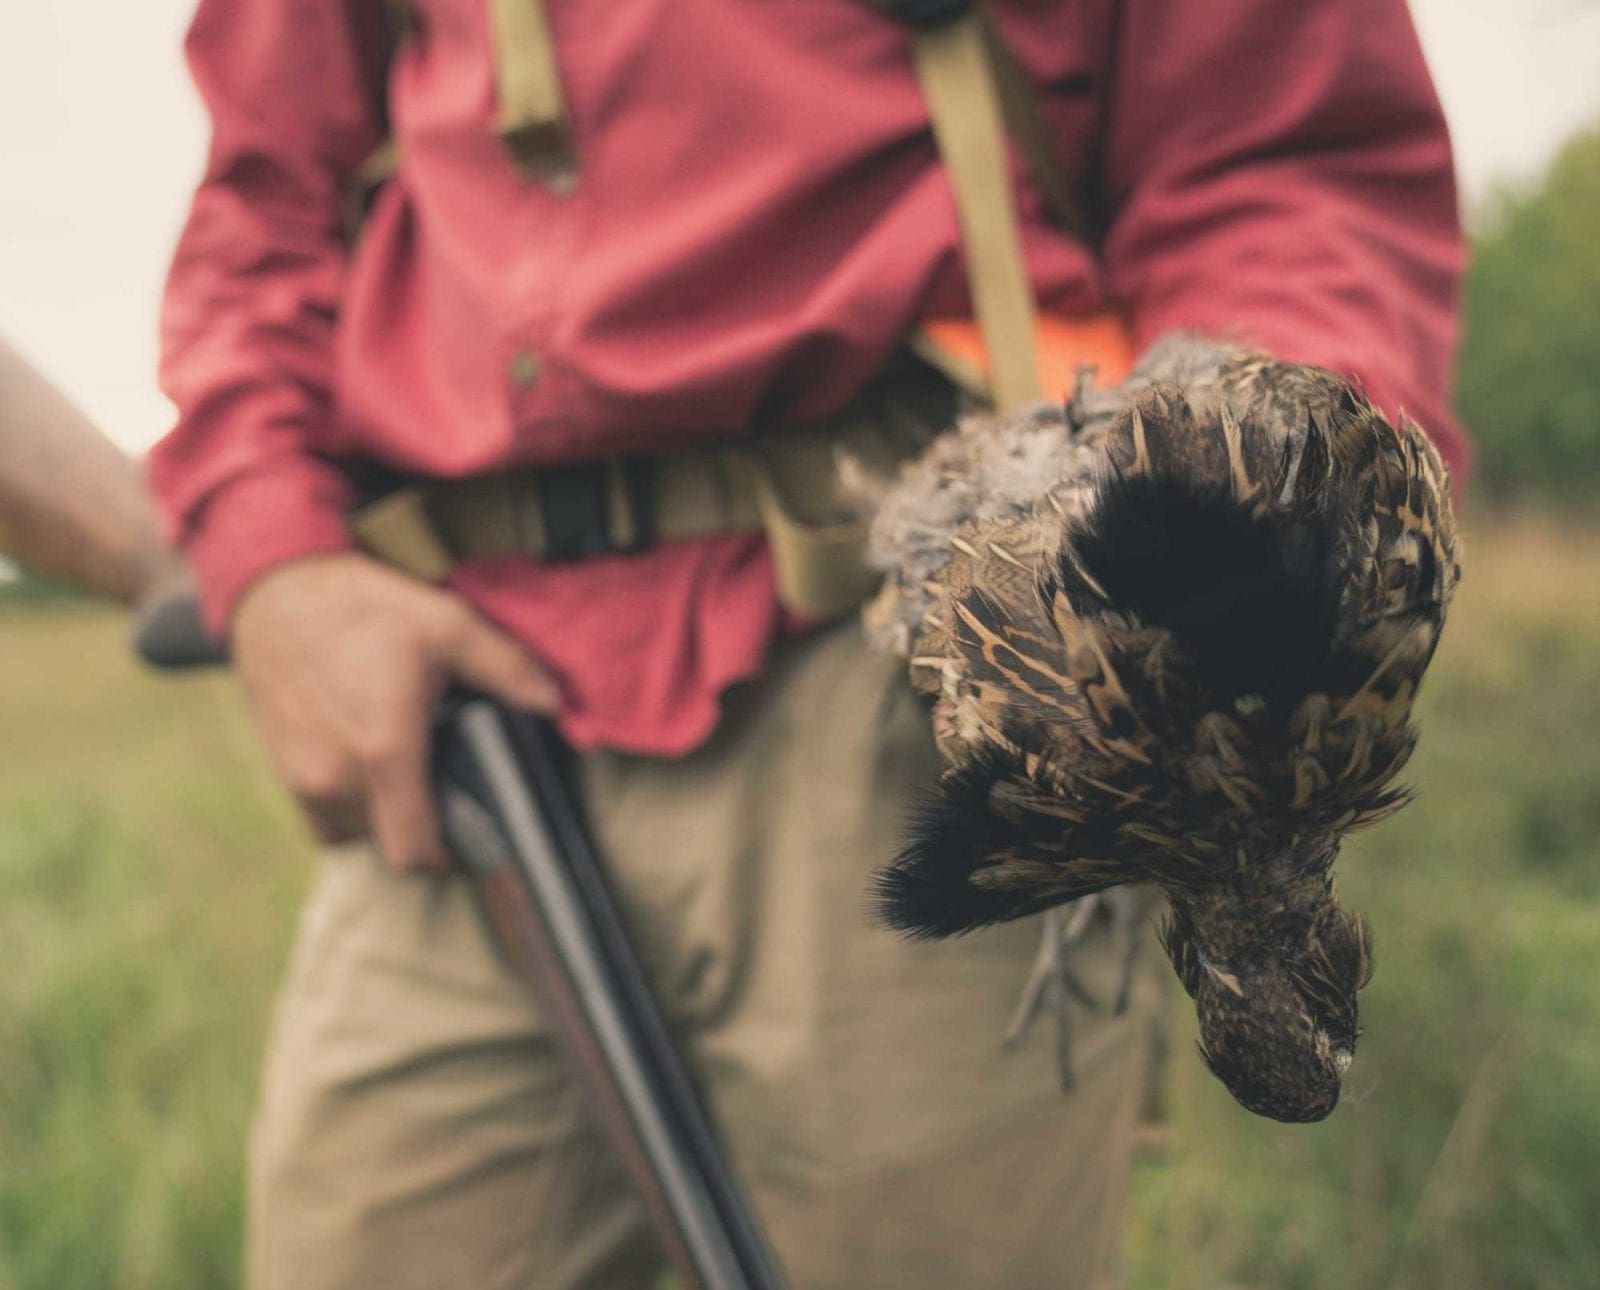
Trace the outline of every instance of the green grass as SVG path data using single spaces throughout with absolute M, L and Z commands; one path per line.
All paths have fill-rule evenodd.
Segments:
M 2 1290 L 229 1286 L 236 1283 L 242 1134 L 253 1096 L 256 1051 L 304 872 L 305 845 L 291 813 L 267 782 L 243 713 L 224 677 L 163 681 L 141 673 L 127 656 L 124 622 L 87 606 L 66 606 L 0 615 L 4 741 L 0 749 L 0 1247 Z
M 1600 1283 L 1600 874 L 1600 534 L 1480 522 L 1469 529 L 1467 583 L 1423 702 L 1424 741 L 1411 773 L 1420 800 L 1396 820 L 1346 848 L 1340 891 L 1374 923 L 1379 970 L 1362 1003 L 1366 1033 L 1339 1112 L 1318 1127 L 1276 1126 L 1241 1113 L 1192 1056 L 1190 1009 L 1175 1010 L 1170 1143 L 1163 1160 L 1139 1166 L 1129 1256 L 1137 1287 L 1565 1287 Z M 308 848 L 290 810 L 269 783 L 242 709 L 226 677 L 158 680 L 127 661 L 120 619 L 70 602 L 0 611 L 0 713 L 0 1290 L 233 1286 L 237 1274 L 242 1144 L 270 997 L 307 869 Z

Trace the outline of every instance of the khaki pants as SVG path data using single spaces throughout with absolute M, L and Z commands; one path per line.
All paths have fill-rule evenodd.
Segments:
M 893 853 L 907 806 L 937 772 L 925 714 L 895 664 L 868 654 L 853 624 L 781 646 L 767 675 L 730 693 L 724 725 L 707 745 L 672 763 L 599 752 L 582 759 L 583 790 L 617 890 L 669 1017 L 690 1055 L 792 1287 L 1022 1287 L 1114 1283 L 1123 1200 L 1152 1003 L 1143 973 L 1127 1016 L 1083 1015 L 1077 1030 L 1075 1092 L 1059 1091 L 1047 1027 L 1011 1053 L 999 1041 L 1037 945 L 1032 921 L 946 943 L 911 945 L 867 922 L 868 873 Z M 276 1020 L 251 1152 L 249 1269 L 256 1290 L 651 1287 L 661 1266 L 641 1209 L 590 1124 L 539 1016 L 496 958 L 461 882 L 391 876 L 365 848 L 329 852 L 305 912 Z M 1110 997 L 1113 955 L 1098 927 L 1077 960 L 1100 997 Z

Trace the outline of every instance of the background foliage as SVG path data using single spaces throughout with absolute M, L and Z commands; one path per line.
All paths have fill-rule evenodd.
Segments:
M 1599 121 L 1566 144 L 1540 183 L 1525 191 L 1502 191 L 1482 213 L 1464 298 L 1465 333 L 1459 362 L 1458 406 L 1478 440 L 1480 485 L 1499 499 L 1536 492 L 1570 503 L 1585 500 L 1600 471 L 1600 125 Z

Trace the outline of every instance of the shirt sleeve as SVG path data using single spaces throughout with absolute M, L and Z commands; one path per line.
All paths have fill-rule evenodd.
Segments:
M 388 36 L 381 0 L 203 0 L 185 42 L 189 65 L 213 127 L 209 156 L 170 269 L 161 316 L 161 381 L 178 412 L 176 426 L 151 454 L 151 481 L 174 541 L 184 549 L 196 570 L 207 619 L 221 629 L 242 592 L 266 570 L 289 559 L 349 546 L 341 515 L 349 500 L 347 484 L 327 456 L 333 440 L 333 335 L 347 258 L 340 214 L 341 183 L 375 147 L 383 132 L 381 101 Z
M 1126 311 L 1140 348 L 1166 330 L 1186 328 L 1247 339 L 1291 360 L 1316 363 L 1356 377 L 1388 413 L 1403 409 L 1425 427 L 1458 473 L 1468 462 L 1468 447 L 1449 410 L 1458 287 L 1463 251 L 1450 143 L 1442 113 L 1404 0 L 1215 0 L 1202 6 L 1136 0 L 1116 7 L 1104 120 L 1105 264 L 1110 294 Z

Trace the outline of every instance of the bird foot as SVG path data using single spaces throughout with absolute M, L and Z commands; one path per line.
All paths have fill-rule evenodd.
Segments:
M 1071 970 L 1068 950 L 1081 938 L 1091 922 L 1101 897 L 1092 895 L 1048 911 L 1042 916 L 1040 945 L 1002 1044 L 1008 1049 L 1020 1047 L 1041 1013 L 1048 1009 L 1055 1019 L 1058 1075 L 1064 1092 L 1075 1084 L 1072 1066 L 1072 1022 L 1070 1004 L 1073 997 L 1097 1011 L 1100 1006 Z
M 1042 914 L 1040 945 L 1003 1041 L 1004 1048 L 1015 1049 L 1023 1043 L 1041 1014 L 1048 1010 L 1055 1020 L 1057 1067 L 1062 1089 L 1068 1091 L 1075 1085 L 1072 1062 L 1073 1022 L 1071 1004 L 1074 999 L 1093 1012 L 1103 1012 L 1106 1005 L 1085 987 L 1069 964 L 1071 947 L 1083 938 L 1097 913 L 1106 911 L 1120 954 L 1118 981 L 1111 1007 L 1113 1015 L 1122 1016 L 1129 1007 L 1139 940 L 1138 931 L 1144 898 L 1134 888 L 1114 888 L 1052 909 Z

